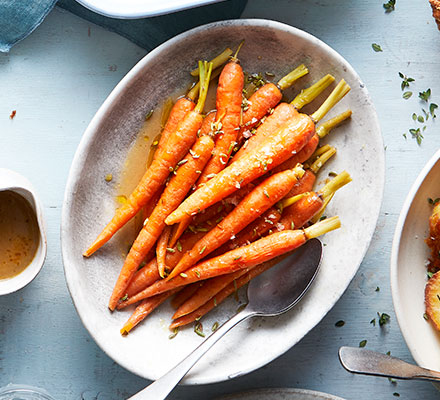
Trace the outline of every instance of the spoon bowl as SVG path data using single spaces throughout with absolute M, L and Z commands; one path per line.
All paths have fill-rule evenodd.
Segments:
M 39 234 L 39 241 L 35 255 L 30 264 L 20 273 L 12 278 L 0 280 L 0 295 L 4 295 L 15 292 L 30 283 L 39 273 L 45 261 L 47 250 L 47 243 L 45 226 L 41 203 L 32 184 L 23 176 L 12 170 L 0 168 L 0 193 L 7 190 L 14 192 L 26 200 L 30 205 L 37 219 Z

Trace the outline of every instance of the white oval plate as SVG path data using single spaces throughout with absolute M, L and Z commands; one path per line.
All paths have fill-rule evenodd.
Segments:
M 80 255 L 114 213 L 115 185 L 106 183 L 103 177 L 112 171 L 116 183 L 128 152 L 149 110 L 156 107 L 169 95 L 190 82 L 188 71 L 192 69 L 197 59 L 210 58 L 228 46 L 235 48 L 243 38 L 246 44 L 239 53 L 242 64 L 247 71 L 271 71 L 280 77 L 303 61 L 310 67 L 310 74 L 303 78 L 289 97 L 325 74 L 332 73 L 338 80 L 344 77 L 353 89 L 329 115 L 335 115 L 349 108 L 353 110 L 353 120 L 332 132 L 331 141 L 338 149 L 338 154 L 321 173 L 321 180 L 325 179 L 329 171 L 349 170 L 354 181 L 337 193 L 326 215 L 340 215 L 343 228 L 324 237 L 325 248 L 322 268 L 310 291 L 295 309 L 280 317 L 250 321 L 242 324 L 224 338 L 190 371 L 185 380 L 186 384 L 203 384 L 217 382 L 247 373 L 266 364 L 292 347 L 323 318 L 341 296 L 355 274 L 366 252 L 374 231 L 381 204 L 384 179 L 384 150 L 377 117 L 366 89 L 353 69 L 340 55 L 318 39 L 302 31 L 280 23 L 266 20 L 234 20 L 215 23 L 197 28 L 173 38 L 147 55 L 120 82 L 101 107 L 86 130 L 73 161 L 66 189 L 62 217 L 61 237 L 66 279 L 72 298 L 83 323 L 100 347 L 120 365 L 145 378 L 156 379 L 196 347 L 203 340 L 190 329 L 181 330 L 174 340 L 169 340 L 167 328 L 172 310 L 166 303 L 127 337 L 121 337 L 119 329 L 129 316 L 130 311 L 110 313 L 107 308 L 108 298 L 123 262 L 121 239 L 116 236 L 100 251 L 88 260 Z M 209 331 L 215 321 L 224 321 L 235 313 L 238 304 L 231 298 L 204 319 L 205 330 Z
M 123 19 L 133 19 L 157 16 L 182 10 L 197 7 L 214 3 L 225 0 L 162 0 L 160 1 L 154 0 L 78 0 L 76 1 L 92 11 L 108 17 Z
M 409 349 L 414 359 L 420 366 L 440 371 L 440 335 L 423 316 L 425 312 L 424 297 L 424 290 L 427 278 L 426 262 L 430 253 L 425 241 L 429 233 L 428 220 L 433 208 L 428 202 L 428 198 L 435 198 L 440 197 L 440 151 L 437 151 L 420 173 L 410 190 L 405 201 L 396 226 L 392 247 L 391 264 L 391 285 L 394 307 L 400 328 Z
M 343 398 L 320 392 L 302 389 L 288 388 L 272 388 L 270 389 L 262 389 L 239 393 L 223 396 L 215 400 L 345 400 Z

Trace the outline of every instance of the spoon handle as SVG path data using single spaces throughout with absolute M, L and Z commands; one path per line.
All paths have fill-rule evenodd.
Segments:
M 369 375 L 380 376 L 399 379 L 414 379 L 436 381 L 440 381 L 440 372 L 429 370 L 406 362 L 397 358 L 387 355 L 364 349 L 348 347 L 340 347 L 339 354 L 340 361 L 344 368 L 350 372 Z
M 167 396 L 181 380 L 194 365 L 208 350 L 232 328 L 239 323 L 255 314 L 245 309 L 243 310 L 230 319 L 221 326 L 207 338 L 192 352 L 178 364 L 160 378 L 141 391 L 129 398 L 128 400 L 164 400 Z

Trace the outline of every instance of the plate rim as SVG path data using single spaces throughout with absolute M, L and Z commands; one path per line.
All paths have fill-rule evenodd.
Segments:
M 394 232 L 391 250 L 390 263 L 390 283 L 393 305 L 400 331 L 411 354 L 417 364 L 423 366 L 423 360 L 421 360 L 415 346 L 410 339 L 410 334 L 404 327 L 405 325 L 403 316 L 404 312 L 403 307 L 399 300 L 398 267 L 398 257 L 401 241 L 403 228 L 405 224 L 411 206 L 420 188 L 436 163 L 440 160 L 440 149 L 438 149 L 431 157 L 423 167 L 411 187 L 406 197 L 400 212 L 399 217 Z
M 93 139 L 92 135 L 120 94 L 143 67 L 148 62 L 164 49 L 200 31 L 221 26 L 247 26 L 269 28 L 287 33 L 304 39 L 320 47 L 325 52 L 333 57 L 344 66 L 347 70 L 359 83 L 363 85 L 360 76 L 346 59 L 323 41 L 311 34 L 298 28 L 274 20 L 256 18 L 236 19 L 219 21 L 203 25 L 184 32 L 168 40 L 151 51 L 135 64 L 131 70 L 124 76 L 106 98 L 93 117 L 83 134 L 71 163 L 65 189 L 61 216 L 60 235 L 63 266 L 67 286 L 75 308 L 83 325 L 100 349 L 113 360 L 116 361 L 96 339 L 96 335 L 91 331 L 85 321 L 85 316 L 79 310 L 75 301 L 72 284 L 68 278 L 68 261 L 64 244 L 67 235 L 65 227 L 68 216 L 69 200 L 73 195 L 73 189 L 78 179 L 73 172 L 84 160 L 88 156 L 86 151 Z M 364 95 L 373 112 L 371 116 L 371 124 L 373 131 L 377 131 L 381 151 L 377 152 L 378 156 L 377 164 L 379 172 L 375 178 L 380 181 L 375 213 L 369 217 L 373 221 L 368 239 L 359 253 L 359 263 L 350 276 L 347 285 L 337 300 L 325 307 L 317 323 L 305 332 L 303 337 L 309 333 L 328 313 L 345 292 L 359 269 L 372 241 L 382 205 L 384 192 L 385 178 L 385 152 L 380 124 L 376 109 L 367 89 L 363 86 Z M 232 376 L 228 375 L 206 378 L 202 376 L 193 377 L 183 380 L 182 385 L 197 385 L 223 382 L 252 372 L 268 364 L 291 349 L 298 342 L 289 342 L 285 348 L 278 354 L 272 355 L 248 368 Z M 147 379 L 152 378 L 141 375 L 131 366 L 117 360 L 118 365 L 137 375 Z
M 240 400 L 244 396 L 248 396 L 268 393 L 269 395 L 273 392 L 280 392 L 283 394 L 296 394 L 315 395 L 319 396 L 324 400 L 345 400 L 338 396 L 323 392 L 314 390 L 295 388 L 290 388 L 264 388 L 251 390 L 241 391 L 234 393 L 227 394 L 220 397 L 215 398 L 215 400 Z

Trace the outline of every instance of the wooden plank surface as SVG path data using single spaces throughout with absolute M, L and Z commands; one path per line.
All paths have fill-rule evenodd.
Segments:
M 75 149 L 90 119 L 115 85 L 146 52 L 128 41 L 56 8 L 39 29 L 8 54 L 0 54 L 0 165 L 23 173 L 36 185 L 44 203 L 48 229 L 49 251 L 44 269 L 32 284 L 15 294 L 0 298 L 0 386 L 11 382 L 43 386 L 58 399 L 123 399 L 149 383 L 119 367 L 98 348 L 83 327 L 74 309 L 65 284 L 60 253 L 59 228 L 64 186 Z M 440 136 L 439 121 L 428 122 L 421 147 L 409 135 L 407 140 L 401 135 L 417 125 L 411 118 L 413 112 L 420 112 L 422 105 L 416 96 L 419 91 L 431 88 L 433 102 L 440 103 L 440 35 L 432 18 L 428 2 L 423 0 L 398 0 L 395 12 L 385 15 L 381 1 L 323 0 L 280 0 L 274 1 L 250 0 L 243 17 L 275 19 L 305 30 L 323 40 L 345 57 L 359 73 L 370 91 L 380 118 L 387 154 L 387 173 L 384 200 L 375 236 L 361 268 L 343 297 L 321 323 L 295 347 L 267 366 L 246 376 L 226 383 L 197 387 L 179 387 L 171 397 L 175 399 L 210 399 L 222 394 L 261 387 L 296 387 L 324 391 L 349 399 L 392 399 L 395 391 L 404 399 L 435 399 L 440 396 L 431 384 L 419 382 L 400 382 L 394 385 L 385 379 L 349 375 L 339 364 L 336 352 L 341 345 L 357 345 L 363 338 L 368 340 L 367 347 L 412 361 L 394 316 L 389 283 L 389 259 L 394 227 L 406 194 L 421 168 L 439 146 Z M 403 100 L 398 71 L 417 79 L 412 88 L 414 95 L 408 100 Z M 391 323 L 382 329 L 369 324 L 379 311 L 391 314 Z M 379 43 L 384 52 L 372 51 L 371 43 Z M 334 324 L 341 319 L 347 321 L 344 327 L 336 328 Z M 14 108 L 18 111 L 14 121 L 8 118 Z

